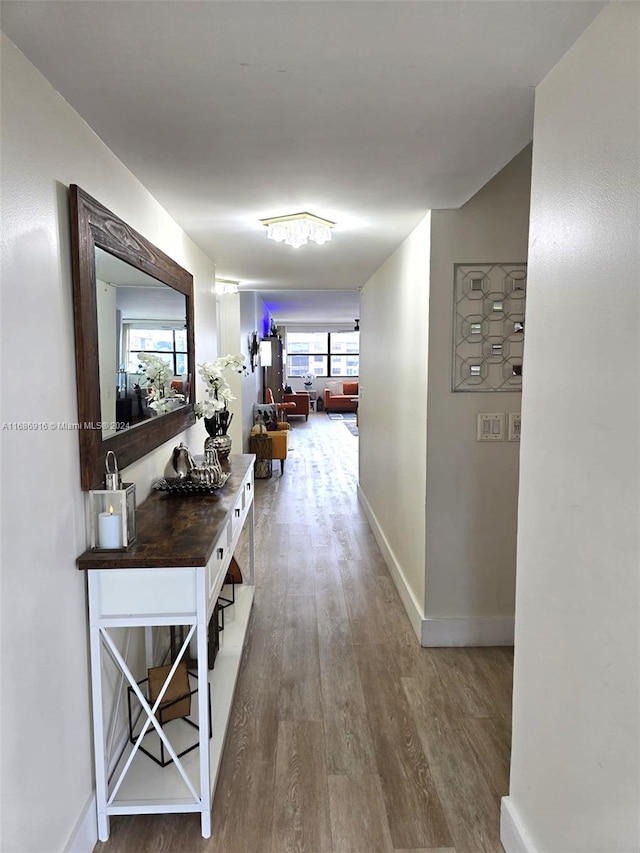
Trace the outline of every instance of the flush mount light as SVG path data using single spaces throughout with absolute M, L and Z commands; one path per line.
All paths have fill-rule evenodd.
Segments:
M 267 228 L 267 237 L 277 242 L 283 242 L 297 249 L 311 240 L 318 244 L 322 244 L 332 239 L 331 229 L 337 224 L 309 213 L 304 212 L 296 214 L 269 218 L 260 220 Z
M 240 282 L 221 278 L 215 278 L 215 293 L 218 295 L 225 295 L 238 293 L 238 286 Z

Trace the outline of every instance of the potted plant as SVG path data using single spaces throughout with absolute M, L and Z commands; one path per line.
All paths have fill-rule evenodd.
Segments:
M 233 416 L 228 409 L 228 404 L 235 399 L 224 373 L 229 370 L 241 374 L 246 374 L 245 356 L 240 354 L 221 357 L 212 362 L 205 362 L 199 365 L 199 373 L 205 383 L 206 399 L 195 404 L 194 411 L 196 417 L 203 417 L 206 429 L 209 435 L 205 442 L 205 449 L 216 448 L 220 459 L 228 458 L 231 448 L 231 438 L 227 435 Z
M 161 356 L 154 354 L 142 354 L 138 357 L 140 367 L 146 378 L 147 402 L 150 410 L 155 414 L 162 414 L 173 410 L 184 404 L 185 400 L 184 396 L 177 393 L 171 385 L 173 374 L 168 364 Z

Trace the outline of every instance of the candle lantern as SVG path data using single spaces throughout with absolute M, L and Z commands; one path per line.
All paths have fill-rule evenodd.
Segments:
M 105 461 L 106 472 L 105 479 L 105 488 L 90 490 L 89 495 L 90 529 L 90 547 L 95 550 L 126 550 L 136 538 L 136 507 L 135 484 L 121 482 L 114 453 L 110 450 Z

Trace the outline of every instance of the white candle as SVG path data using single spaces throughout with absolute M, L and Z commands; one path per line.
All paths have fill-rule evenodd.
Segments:
M 114 549 L 122 547 L 122 537 L 121 514 L 112 512 L 114 508 L 110 507 L 108 512 L 103 512 L 99 514 L 98 523 L 98 533 L 99 547 L 105 549 Z

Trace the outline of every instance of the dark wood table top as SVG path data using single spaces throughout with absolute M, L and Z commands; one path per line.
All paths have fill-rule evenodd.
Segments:
M 194 494 L 186 495 L 155 491 L 138 506 L 136 516 L 137 539 L 127 551 L 101 551 L 87 550 L 76 560 L 79 570 L 103 569 L 182 567 L 204 566 L 208 561 L 225 522 L 231 515 L 243 480 L 249 468 L 253 466 L 255 458 L 254 454 L 236 454 L 229 457 L 228 461 L 222 464 L 223 469 L 231 474 L 224 487 L 211 494 Z

